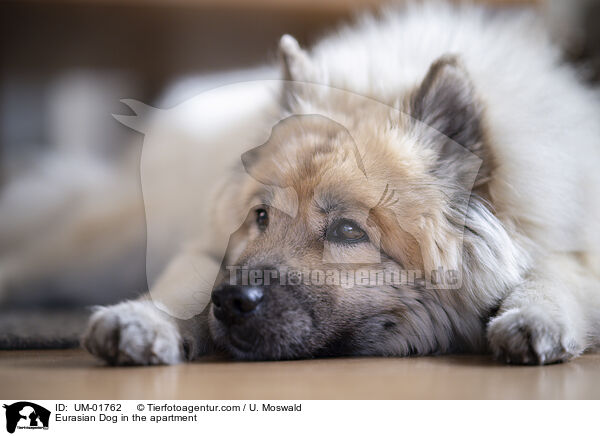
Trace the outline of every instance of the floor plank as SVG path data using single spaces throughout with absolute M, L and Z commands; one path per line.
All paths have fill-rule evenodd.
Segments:
M 171 367 L 135 367 L 117 368 L 103 366 L 82 350 L 0 351 L 0 396 L 4 399 L 563 399 L 600 399 L 600 354 L 585 355 L 569 363 L 539 367 L 521 367 L 496 364 L 487 356 L 452 356 L 409 358 L 346 358 L 275 362 L 235 362 L 210 359 Z

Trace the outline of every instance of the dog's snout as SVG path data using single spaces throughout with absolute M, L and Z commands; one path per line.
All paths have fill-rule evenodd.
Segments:
M 234 320 L 242 316 L 247 315 L 253 312 L 258 308 L 264 297 L 264 288 L 255 286 L 246 286 L 224 285 L 212 291 L 211 299 L 215 307 L 214 313 L 216 317 L 221 320 Z

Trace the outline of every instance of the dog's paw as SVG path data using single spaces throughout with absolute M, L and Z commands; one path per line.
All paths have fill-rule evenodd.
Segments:
M 577 354 L 577 347 L 573 340 L 568 339 L 563 326 L 546 315 L 540 310 L 519 308 L 510 310 L 493 319 L 488 325 L 488 339 L 489 345 L 496 359 L 512 364 L 540 365 L 565 361 Z
M 174 321 L 154 307 L 153 303 L 146 301 L 134 301 L 121 303 L 117 305 L 98 309 L 91 317 L 86 331 L 82 339 L 82 344 L 89 352 L 111 364 L 118 365 L 148 365 L 175 364 L 183 361 L 183 355 L 180 335 Z

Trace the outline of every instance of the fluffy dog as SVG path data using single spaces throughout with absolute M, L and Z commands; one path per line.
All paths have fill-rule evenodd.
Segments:
M 343 355 L 407 356 L 457 352 L 492 352 L 499 360 L 517 364 L 545 364 L 567 360 L 596 345 L 600 336 L 600 106 L 597 94 L 580 83 L 575 72 L 562 62 L 533 15 L 490 14 L 482 9 L 435 4 L 414 6 L 365 18 L 325 39 L 307 53 L 288 35 L 281 39 L 280 48 L 285 80 L 280 90 L 279 120 L 265 144 L 245 154 L 242 161 L 251 178 L 232 177 L 209 208 L 215 212 L 211 233 L 241 225 L 231 238 L 210 302 L 202 314 L 180 321 L 158 309 L 150 297 L 99 309 L 93 315 L 83 341 L 87 350 L 112 364 L 170 364 L 220 350 L 240 359 L 282 359 Z M 176 292 L 194 281 L 184 260 L 205 254 L 190 251 L 175 259 L 156 284 L 161 294 Z M 419 271 L 416 281 L 356 280 L 356 270 Z M 455 273 L 450 283 L 434 283 L 433 272 Z M 335 277 L 354 276 L 353 286 L 345 286 Z M 259 271 L 249 283 L 245 273 Z

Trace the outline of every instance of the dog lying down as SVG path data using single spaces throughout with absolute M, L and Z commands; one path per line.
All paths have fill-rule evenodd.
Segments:
M 242 154 L 243 170 L 228 177 L 212 200 L 202 204 L 213 216 L 204 235 L 225 235 L 224 257 L 207 246 L 208 236 L 174 258 L 144 298 L 98 309 L 91 317 L 82 345 L 93 354 L 111 364 L 173 364 L 210 353 L 225 352 L 237 359 L 289 359 L 347 355 L 407 356 L 462 352 L 477 353 L 491 352 L 500 361 L 516 364 L 546 364 L 568 360 L 598 345 L 600 335 L 600 107 L 598 95 L 578 82 L 577 74 L 562 63 L 533 14 L 492 14 L 475 7 L 437 4 L 408 7 L 365 18 L 325 39 L 307 52 L 290 36 L 283 36 L 279 45 L 285 81 L 279 82 L 276 112 L 271 107 L 259 115 L 272 122 L 262 145 Z M 202 257 L 223 259 L 216 281 L 208 286 L 194 272 Z M 198 309 L 178 317 L 161 298 L 172 294 Z M 208 298 L 198 304 L 200 293 Z

